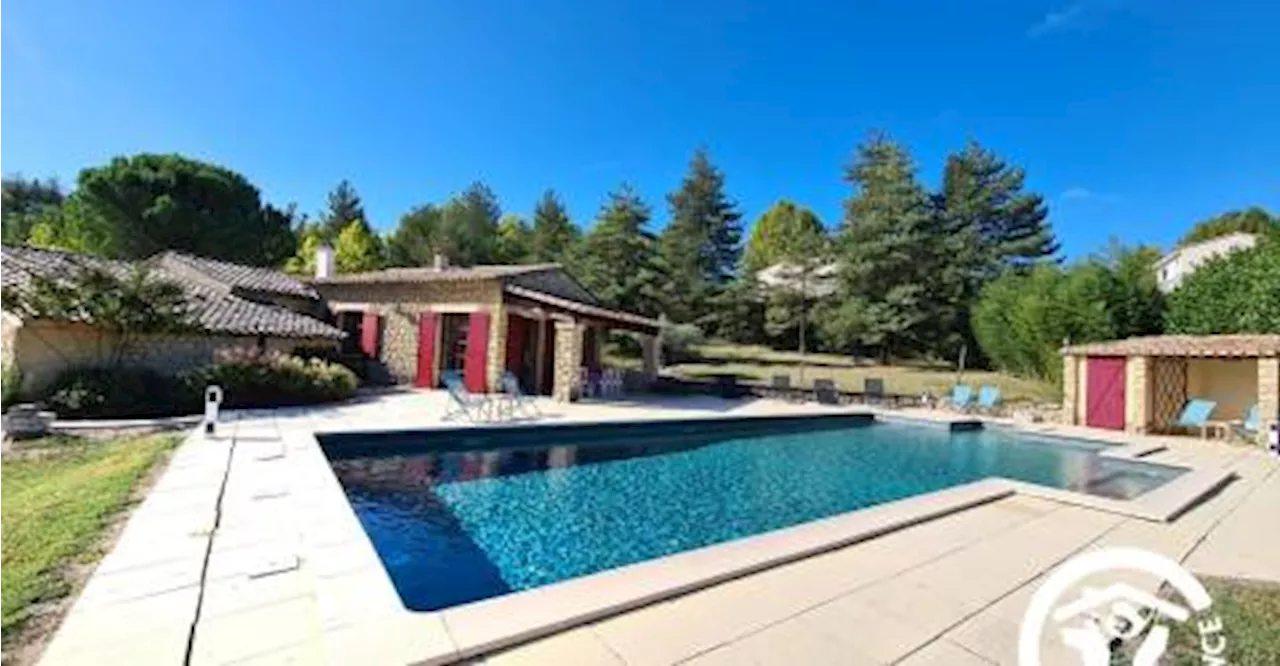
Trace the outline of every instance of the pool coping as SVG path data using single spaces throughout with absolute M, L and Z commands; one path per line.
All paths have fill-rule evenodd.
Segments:
M 1233 479 L 1226 469 L 1192 469 L 1162 486 L 1130 500 L 1116 500 L 995 477 L 608 570 L 536 588 L 430 612 L 409 611 L 404 605 L 320 446 L 316 432 L 291 434 L 285 448 L 295 453 L 294 499 L 310 514 L 302 527 L 303 556 L 315 570 L 315 593 L 322 610 L 321 625 L 330 651 L 342 663 L 368 654 L 372 645 L 382 654 L 390 647 L 404 663 L 441 664 L 472 658 L 747 575 L 843 547 L 1018 494 L 1159 522 L 1170 521 Z M 877 420 L 922 423 L 929 419 L 905 417 L 888 418 L 873 412 Z M 1003 428 L 1034 434 L 1054 436 L 1042 430 L 999 424 Z M 1061 438 L 1094 441 L 1084 437 L 1057 434 Z M 1117 451 L 1115 457 L 1141 457 Z

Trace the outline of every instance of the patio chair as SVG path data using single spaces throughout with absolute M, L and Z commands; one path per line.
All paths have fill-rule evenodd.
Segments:
M 816 379 L 813 384 L 815 397 L 818 403 L 828 405 L 841 405 L 840 393 L 834 381 L 829 379 Z
M 504 393 L 510 403 L 510 410 L 513 414 L 518 409 L 530 414 L 534 419 L 542 416 L 533 397 L 524 393 L 521 388 L 517 377 L 511 371 L 504 371 L 502 378 L 502 384 Z
M 791 384 L 791 379 L 790 375 L 777 374 L 772 376 L 771 382 L 768 389 L 768 395 L 771 397 L 782 397 L 787 399 L 791 398 L 793 392 Z
M 602 396 L 607 397 L 616 397 L 621 396 L 623 392 L 624 380 L 623 371 L 615 368 L 604 368 L 601 373 L 599 383 L 599 391 Z
M 991 413 L 998 409 L 1002 401 L 1002 395 L 999 388 L 991 385 L 984 385 L 980 387 L 977 404 L 977 409 L 984 412 Z
M 1184 429 L 1188 430 L 1199 429 L 1202 438 L 1206 438 L 1208 434 L 1210 416 L 1216 407 L 1216 401 L 1200 399 L 1191 399 L 1186 404 L 1179 416 L 1171 425 L 1176 429 Z
M 973 407 L 973 390 L 971 386 L 966 384 L 954 385 L 950 397 L 946 400 L 946 404 L 955 409 L 962 411 L 967 411 Z
M 583 398 L 599 396 L 599 374 L 592 371 L 588 366 L 581 366 L 579 373 L 579 395 Z
M 866 378 L 864 381 L 864 402 L 880 404 L 884 402 L 886 394 L 884 380 L 880 378 Z
M 458 416 L 463 416 L 472 422 L 484 421 L 496 416 L 501 418 L 501 411 L 498 403 L 485 394 L 472 393 L 465 386 L 460 375 L 455 372 L 445 372 L 442 377 L 450 400 L 451 409 L 447 409 L 441 420 L 446 421 Z
M 1232 423 L 1232 428 L 1235 433 L 1246 440 L 1256 440 L 1261 430 L 1261 415 L 1259 405 L 1255 403 L 1246 411 L 1242 421 Z

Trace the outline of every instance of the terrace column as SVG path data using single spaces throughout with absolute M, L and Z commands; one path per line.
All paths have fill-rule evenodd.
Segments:
M 1125 388 L 1126 414 L 1126 431 L 1132 433 L 1145 433 L 1147 429 L 1150 400 L 1148 396 L 1148 357 L 1142 356 L 1132 356 L 1127 359 L 1126 366 L 1126 384 Z
M 1265 446 L 1268 428 L 1280 418 L 1280 358 L 1275 357 L 1265 358 L 1260 357 L 1257 361 L 1258 389 L 1258 400 L 1261 430 L 1259 439 Z
M 1064 424 L 1073 425 L 1077 424 L 1077 390 L 1079 379 L 1077 372 L 1079 365 L 1078 358 L 1072 354 L 1065 354 L 1063 358 L 1063 409 L 1062 420 Z
M 572 401 L 577 393 L 582 358 L 584 326 L 575 321 L 566 321 L 556 320 L 555 325 L 552 396 L 556 401 L 567 402 Z
M 651 384 L 656 381 L 661 364 L 660 353 L 660 341 L 657 335 L 640 334 L 639 339 L 642 351 L 642 374 L 646 384 Z

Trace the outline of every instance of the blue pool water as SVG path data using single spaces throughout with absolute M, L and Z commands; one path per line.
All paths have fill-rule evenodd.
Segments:
M 771 419 L 331 435 L 320 438 L 336 474 L 406 606 L 413 610 L 435 610 L 796 524 L 994 476 L 1117 498 L 1130 498 L 1166 482 L 1184 470 L 1098 456 L 1103 445 L 1073 440 L 1038 438 L 996 429 L 955 432 L 935 427 L 872 422 L 869 418 L 845 417 Z

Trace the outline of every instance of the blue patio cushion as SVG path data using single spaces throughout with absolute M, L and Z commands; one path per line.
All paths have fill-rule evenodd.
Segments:
M 973 395 L 973 390 L 971 386 L 967 385 L 955 385 L 952 390 L 951 402 L 956 405 L 967 405 L 972 401 Z
M 1176 423 L 1180 426 L 1191 427 L 1198 427 L 1204 425 L 1213 411 L 1216 407 L 1216 402 L 1202 399 L 1193 399 L 1188 401 Z
M 1001 392 L 998 387 L 987 385 L 980 386 L 978 402 L 979 406 L 986 408 L 994 407 L 1001 402 Z
M 1242 428 L 1248 431 L 1257 432 L 1261 426 L 1260 406 L 1255 403 L 1246 411 Z

